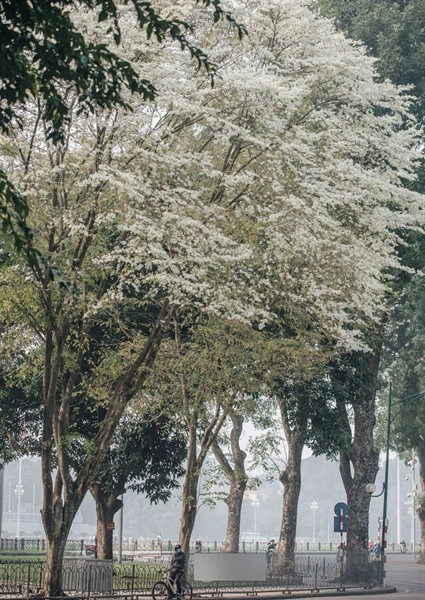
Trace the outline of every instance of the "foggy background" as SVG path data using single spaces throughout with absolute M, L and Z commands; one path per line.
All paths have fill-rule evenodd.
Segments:
M 297 541 L 339 542 L 339 533 L 333 533 L 334 505 L 339 502 L 346 502 L 346 497 L 339 474 L 338 463 L 311 456 L 302 460 L 302 485 L 298 512 Z M 6 465 L 4 470 L 2 538 L 8 538 L 23 537 L 45 538 L 40 513 L 42 498 L 40 458 L 23 458 L 21 465 L 21 483 L 19 488 L 19 461 Z M 155 539 L 160 533 L 163 541 L 178 539 L 180 519 L 180 505 L 179 490 L 175 490 L 168 504 L 151 505 L 147 499 L 132 492 L 124 493 L 123 536 L 127 539 Z M 272 483 L 264 483 L 255 491 L 247 491 L 242 510 L 241 541 L 264 541 L 273 537 L 278 539 L 281 519 L 283 486 L 277 481 Z M 388 542 L 397 544 L 402 538 L 409 544 L 413 539 L 413 519 L 410 493 L 412 489 L 412 470 L 394 457 L 390 462 L 388 504 Z M 225 538 L 227 512 L 224 502 L 219 501 L 213 509 L 200 505 L 192 539 L 222 542 Z M 71 529 L 70 539 L 90 539 L 95 535 L 96 521 L 95 505 L 92 496 L 88 494 Z M 370 516 L 370 539 L 377 540 L 378 517 L 382 515 L 383 495 L 371 499 Z M 382 463 L 376 482 L 376 494 L 381 493 L 384 471 Z M 419 540 L 419 526 L 416 522 L 415 539 Z M 115 529 L 118 530 L 119 512 L 115 516 Z M 21 493 L 21 505 L 18 511 L 18 489 Z M 20 516 L 18 528 L 18 512 Z

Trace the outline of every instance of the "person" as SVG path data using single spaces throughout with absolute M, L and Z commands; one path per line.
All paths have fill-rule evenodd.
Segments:
M 337 556 L 337 561 L 341 563 L 341 565 L 344 561 L 345 555 L 346 546 L 345 548 L 345 542 L 341 542 L 338 546 L 337 553 L 336 558 Z
M 271 539 L 268 543 L 266 549 L 266 557 L 267 565 L 269 568 L 274 554 L 276 550 L 276 543 L 274 539 Z
M 185 555 L 180 544 L 177 544 L 174 549 L 174 553 L 171 560 L 170 567 L 170 581 L 176 584 L 177 598 L 181 597 L 181 579 L 184 572 L 185 566 Z M 169 599 L 173 597 L 169 592 Z
M 200 553 L 202 550 L 202 543 L 201 539 L 197 538 L 195 542 L 195 552 Z
M 403 540 L 400 542 L 399 547 L 401 553 L 406 553 L 406 543 L 403 538 Z
M 372 547 L 369 552 L 370 552 L 370 558 L 371 562 L 381 561 L 381 556 L 382 550 L 381 546 L 379 542 L 376 542 Z

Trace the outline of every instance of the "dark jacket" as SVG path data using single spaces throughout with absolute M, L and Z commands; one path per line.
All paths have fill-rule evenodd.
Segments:
M 185 556 L 184 552 L 180 552 L 180 553 L 175 552 L 172 557 L 170 565 L 170 570 L 178 572 L 179 571 L 183 572 L 185 567 Z

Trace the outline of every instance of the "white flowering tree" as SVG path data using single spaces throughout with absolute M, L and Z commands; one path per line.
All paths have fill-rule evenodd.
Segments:
M 396 248 L 399 241 L 398 230 L 423 226 L 421 197 L 401 187 L 404 180 L 411 178 L 413 160 L 416 156 L 414 124 L 407 130 L 409 98 L 388 82 L 378 83 L 372 59 L 368 58 L 362 48 L 347 41 L 333 30 L 331 24 L 315 17 L 304 3 L 297 2 L 256 3 L 246 21 L 252 27 L 237 56 L 231 55 L 224 41 L 211 54 L 220 66 L 220 85 L 206 96 L 214 99 L 217 91 L 222 95 L 218 99 L 229 122 L 227 129 L 234 133 L 226 152 L 217 149 L 218 134 L 206 119 L 199 125 L 208 127 L 203 151 L 210 154 L 219 179 L 215 194 L 224 205 L 235 209 L 235 215 L 251 214 L 249 221 L 241 219 L 242 229 L 258 251 L 257 269 L 251 281 L 254 286 L 258 276 L 274 292 L 273 310 L 284 322 L 280 335 L 295 335 L 310 327 L 310 345 L 326 341 L 337 349 L 367 349 L 360 332 L 379 322 L 384 306 L 390 268 L 399 266 Z M 370 463 L 357 472 L 352 522 L 359 525 L 352 533 L 353 550 L 361 550 L 367 521 L 369 500 L 364 489 L 368 476 L 376 471 L 377 454 L 370 445 L 372 438 L 366 436 L 355 441 Z M 356 412 L 356 418 L 370 417 L 363 427 L 374 428 L 370 398 Z M 298 446 L 303 444 L 303 432 L 288 459 L 296 476 L 301 455 Z M 285 522 L 292 522 L 295 537 L 296 493 L 284 511 Z M 285 539 L 285 554 L 292 556 L 293 540 Z
M 238 136 L 221 164 L 222 179 L 227 181 L 217 192 L 224 198 L 230 190 L 231 173 L 243 174 L 245 187 L 241 195 L 235 194 L 240 211 L 248 199 L 262 194 L 263 204 L 255 209 L 256 230 L 250 230 L 261 249 L 262 265 L 273 281 L 276 306 L 287 323 L 295 313 L 300 317 L 295 329 L 298 333 L 303 320 L 314 330 L 317 344 L 321 337 L 342 349 L 366 349 L 357 331 L 377 322 L 383 308 L 389 268 L 399 265 L 395 249 L 399 241 L 397 229 L 423 224 L 421 197 L 402 188 L 402 180 L 410 177 L 415 149 L 414 130 L 402 131 L 409 100 L 389 82 L 379 84 L 372 63 L 361 48 L 349 43 L 333 31 L 329 23 L 316 19 L 300 2 L 283 4 L 276 2 L 252 12 L 249 23 L 257 22 L 243 46 L 247 62 L 238 57 L 227 80 L 226 71 L 231 61 L 223 43 L 216 61 L 223 65 L 221 90 L 229 104 L 239 101 L 233 126 L 238 125 Z M 358 496 L 351 504 L 357 510 L 352 521 L 359 526 L 351 535 L 357 546 L 352 550 L 362 550 L 363 531 L 367 530 L 368 496 L 363 492 L 367 478 L 376 468 L 377 455 L 365 437 L 356 443 L 370 459 L 357 483 Z M 294 522 L 297 497 L 293 497 L 284 517 Z M 371 415 L 366 427 L 373 427 L 373 412 L 363 406 L 358 409 L 358 415 Z M 288 456 L 294 464 L 300 461 L 301 452 Z M 261 148 L 256 146 L 263 133 L 266 137 Z M 248 63 L 250 69 L 239 78 L 234 73 L 242 73 Z M 292 541 L 285 540 L 289 556 Z M 214 144 L 212 133 L 205 143 Z
M 45 133 L 42 99 L 22 115 L 24 129 L 1 139 L 1 168 L 26 197 L 31 208 L 32 225 L 51 263 L 58 264 L 79 293 L 70 295 L 57 287 L 36 264 L 29 267 L 8 248 L 8 267 L 1 272 L 3 315 L 12 342 L 43 358 L 43 429 L 41 445 L 44 496 L 42 512 L 47 541 L 46 596 L 61 592 L 61 566 L 66 539 L 73 519 L 99 467 L 126 406 L 146 382 L 171 323 L 190 323 L 203 315 L 243 322 L 260 330 L 268 322 L 290 324 L 296 333 L 298 324 L 344 348 L 361 348 L 361 324 L 379 317 L 386 291 L 385 270 L 396 265 L 397 227 L 412 227 L 423 220 L 417 196 L 399 186 L 400 177 L 409 178 L 415 138 L 412 130 L 399 131 L 398 124 L 409 119 L 406 101 L 390 83 L 376 84 L 371 60 L 316 18 L 301 1 L 274 1 L 230 6 L 237 19 L 246 23 L 251 35 L 239 43 L 236 30 L 221 22 L 212 31 L 203 11 L 193 11 L 196 41 L 216 65 L 216 85 L 211 89 L 208 78 L 171 42 L 160 47 L 134 39 L 131 17 L 123 7 L 121 21 L 123 43 L 119 51 L 158 84 L 158 99 L 148 104 L 132 99 L 133 112 L 107 111 L 88 119 L 74 111 L 62 144 L 52 145 Z M 94 438 L 86 444 L 86 457 L 77 471 L 71 468 L 67 446 L 78 433 L 72 421 L 78 408 L 74 401 L 85 393 L 94 410 L 101 404 L 104 415 Z M 84 12 L 75 15 L 75 23 L 96 38 L 103 35 L 101 24 L 94 26 Z M 171 6 L 177 17 L 188 17 L 187 3 L 178 0 Z M 158 9 L 171 10 L 169 1 L 159 0 Z M 58 470 L 52 477 L 54 451 Z

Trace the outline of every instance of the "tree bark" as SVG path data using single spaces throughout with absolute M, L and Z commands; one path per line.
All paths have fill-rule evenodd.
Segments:
M 234 553 L 239 552 L 240 533 L 240 529 L 242 506 L 243 500 L 247 485 L 248 479 L 245 470 L 245 465 L 246 453 L 240 448 L 240 439 L 243 427 L 243 417 L 231 410 L 229 414 L 232 421 L 233 425 L 230 435 L 231 450 L 233 458 L 234 464 L 233 468 L 222 451 L 217 440 L 215 440 L 212 446 L 214 454 L 229 482 L 229 491 L 226 501 L 228 509 L 228 513 L 225 546 L 225 552 Z
M 63 596 L 62 574 L 62 568 L 65 548 L 69 533 L 76 511 L 69 508 L 69 504 L 61 510 L 59 501 L 56 505 L 56 515 L 51 515 L 51 519 L 47 519 L 51 526 L 48 533 L 46 532 L 46 556 L 44 586 L 44 596 L 48 597 Z
M 182 494 L 182 505 L 181 520 L 180 537 L 179 541 L 187 558 L 189 552 L 190 540 L 196 518 L 198 495 L 198 485 L 201 465 L 197 459 L 196 438 L 196 426 L 192 424 L 189 428 L 189 439 L 187 457 L 186 472 L 183 485 Z
M 1 466 L 0 469 L 0 539 L 2 536 L 2 522 L 3 502 L 3 498 L 4 478 L 4 470 Z
M 114 531 L 113 524 L 114 515 L 121 509 L 123 505 L 122 501 L 118 497 L 122 492 L 106 494 L 102 492 L 99 485 L 95 484 L 89 488 L 95 500 L 96 505 L 97 525 L 96 535 L 97 553 L 97 558 L 113 560 L 113 537 Z
M 347 498 L 348 516 L 348 526 L 346 546 L 346 578 L 361 581 L 367 569 L 368 563 L 368 548 L 369 510 L 371 498 L 366 489 L 367 483 L 374 483 L 379 467 L 379 451 L 374 445 L 373 433 L 376 420 L 375 415 L 375 386 L 370 386 L 369 391 L 360 399 L 353 403 L 354 421 L 354 427 L 349 448 L 342 450 L 340 454 L 340 471 Z M 347 413 L 347 407 L 338 402 L 341 426 L 345 427 L 347 434 L 351 434 L 351 429 Z M 379 360 L 379 356 L 373 356 L 369 366 L 373 373 L 377 375 Z
M 237 477 L 230 483 L 229 493 L 226 501 L 228 508 L 228 514 L 226 530 L 225 552 L 231 553 L 235 553 L 239 552 L 241 515 L 243 501 L 247 483 Z
M 304 434 L 295 430 L 287 439 L 287 449 L 288 455 L 286 467 L 279 477 L 281 482 L 284 487 L 281 528 L 278 549 L 278 557 L 277 561 L 278 565 L 290 568 L 295 562 L 295 550 L 297 518 L 298 505 L 301 486 L 301 467 L 302 453 L 304 446 Z
M 299 497 L 301 486 L 301 467 L 302 453 L 306 440 L 308 420 L 308 402 L 300 398 L 298 402 L 295 422 L 291 422 L 286 401 L 282 398 L 277 398 L 287 445 L 287 461 L 285 469 L 281 472 L 279 479 L 284 487 L 281 528 L 277 554 L 275 561 L 277 568 L 290 572 L 295 563 L 295 551 L 297 516 Z
M 420 525 L 420 552 L 419 561 L 423 564 L 425 564 L 425 441 L 424 441 L 414 449 L 418 457 L 419 469 L 419 476 L 421 489 L 420 502 L 416 510 Z

